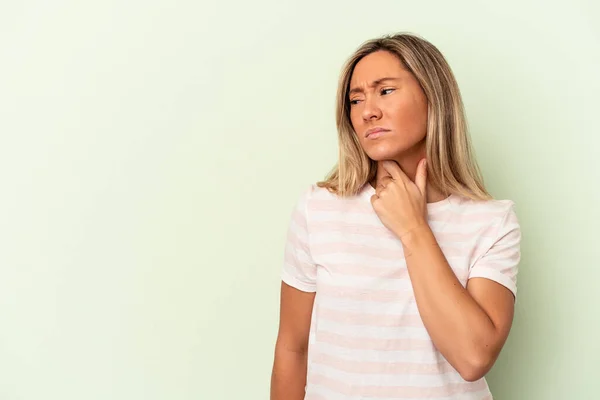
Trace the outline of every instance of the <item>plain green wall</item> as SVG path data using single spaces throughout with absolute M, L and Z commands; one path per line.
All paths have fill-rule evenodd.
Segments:
M 279 276 L 285 230 L 294 201 L 304 186 L 322 178 L 337 160 L 337 142 L 334 121 L 334 100 L 338 73 L 346 57 L 365 39 L 400 30 L 418 33 L 435 43 L 449 59 L 462 89 L 476 152 L 490 190 L 496 197 L 514 199 L 523 229 L 523 249 L 516 319 L 511 336 L 488 380 L 497 400 L 596 399 L 600 333 L 599 249 L 597 232 L 600 198 L 598 165 L 600 88 L 600 11 L 595 1 L 342 1 L 263 1 L 209 2 L 163 0 L 93 1 L 55 0 L 0 3 L 0 400 L 267 399 L 278 312 Z

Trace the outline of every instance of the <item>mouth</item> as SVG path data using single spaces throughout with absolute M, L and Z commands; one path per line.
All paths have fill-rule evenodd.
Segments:
M 387 129 L 379 127 L 375 128 L 372 128 L 366 131 L 365 138 L 367 138 L 374 139 L 380 136 L 384 133 L 390 131 Z

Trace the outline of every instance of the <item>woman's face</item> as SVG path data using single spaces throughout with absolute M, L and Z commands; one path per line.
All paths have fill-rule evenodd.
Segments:
M 427 98 L 415 77 L 405 69 L 399 59 L 394 55 L 386 51 L 379 51 L 363 57 L 355 67 L 351 78 L 349 93 L 351 123 L 364 150 L 370 158 L 377 161 L 389 159 L 397 160 L 415 151 L 420 152 L 424 149 L 424 140 L 427 129 Z

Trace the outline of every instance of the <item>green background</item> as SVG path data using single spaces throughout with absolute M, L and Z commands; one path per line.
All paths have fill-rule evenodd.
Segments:
M 279 278 L 285 232 L 293 204 L 305 185 L 323 178 L 337 158 L 334 103 L 338 74 L 344 61 L 362 41 L 388 32 L 407 31 L 421 34 L 441 49 L 454 70 L 463 94 L 475 150 L 489 188 L 495 197 L 515 200 L 523 232 L 517 313 L 511 336 L 488 380 L 497 400 L 596 399 L 600 332 L 599 247 L 597 232 L 600 196 L 598 164 L 600 91 L 600 9 L 595 1 L 326 1 L 205 2 L 164 0 L 94 1 L 0 2 L 0 400 L 135 399 L 267 399 L 278 313 Z

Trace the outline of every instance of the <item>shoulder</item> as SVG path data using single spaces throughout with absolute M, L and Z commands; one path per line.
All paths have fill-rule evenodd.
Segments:
M 453 210 L 462 214 L 485 215 L 493 216 L 504 215 L 511 212 L 515 212 L 516 205 L 514 201 L 509 199 L 474 200 L 459 196 L 453 194 L 451 202 Z
M 315 183 L 311 183 L 301 188 L 298 200 L 307 204 L 324 200 L 329 200 L 333 201 L 342 199 L 334 193 L 330 192 L 327 188 L 320 187 Z
M 514 201 L 509 199 L 494 199 L 479 201 L 457 196 L 453 196 L 452 202 L 452 208 L 453 212 L 461 222 L 475 224 L 493 229 L 494 228 L 501 229 L 502 226 L 516 228 L 520 227 L 516 211 L 516 205 Z
M 314 183 L 302 186 L 297 194 L 295 200 L 295 210 L 305 214 L 307 213 L 308 209 L 314 207 L 315 201 L 318 203 L 319 199 L 323 199 L 325 197 L 329 194 L 327 190 L 319 187 Z
M 305 186 L 301 190 L 297 200 L 296 207 L 304 212 L 307 218 L 325 218 L 327 219 L 342 218 L 342 216 L 357 212 L 362 214 L 369 213 L 372 208 L 369 202 L 363 201 L 364 194 L 362 192 L 357 195 L 343 198 L 326 188 L 318 186 L 315 182 Z

